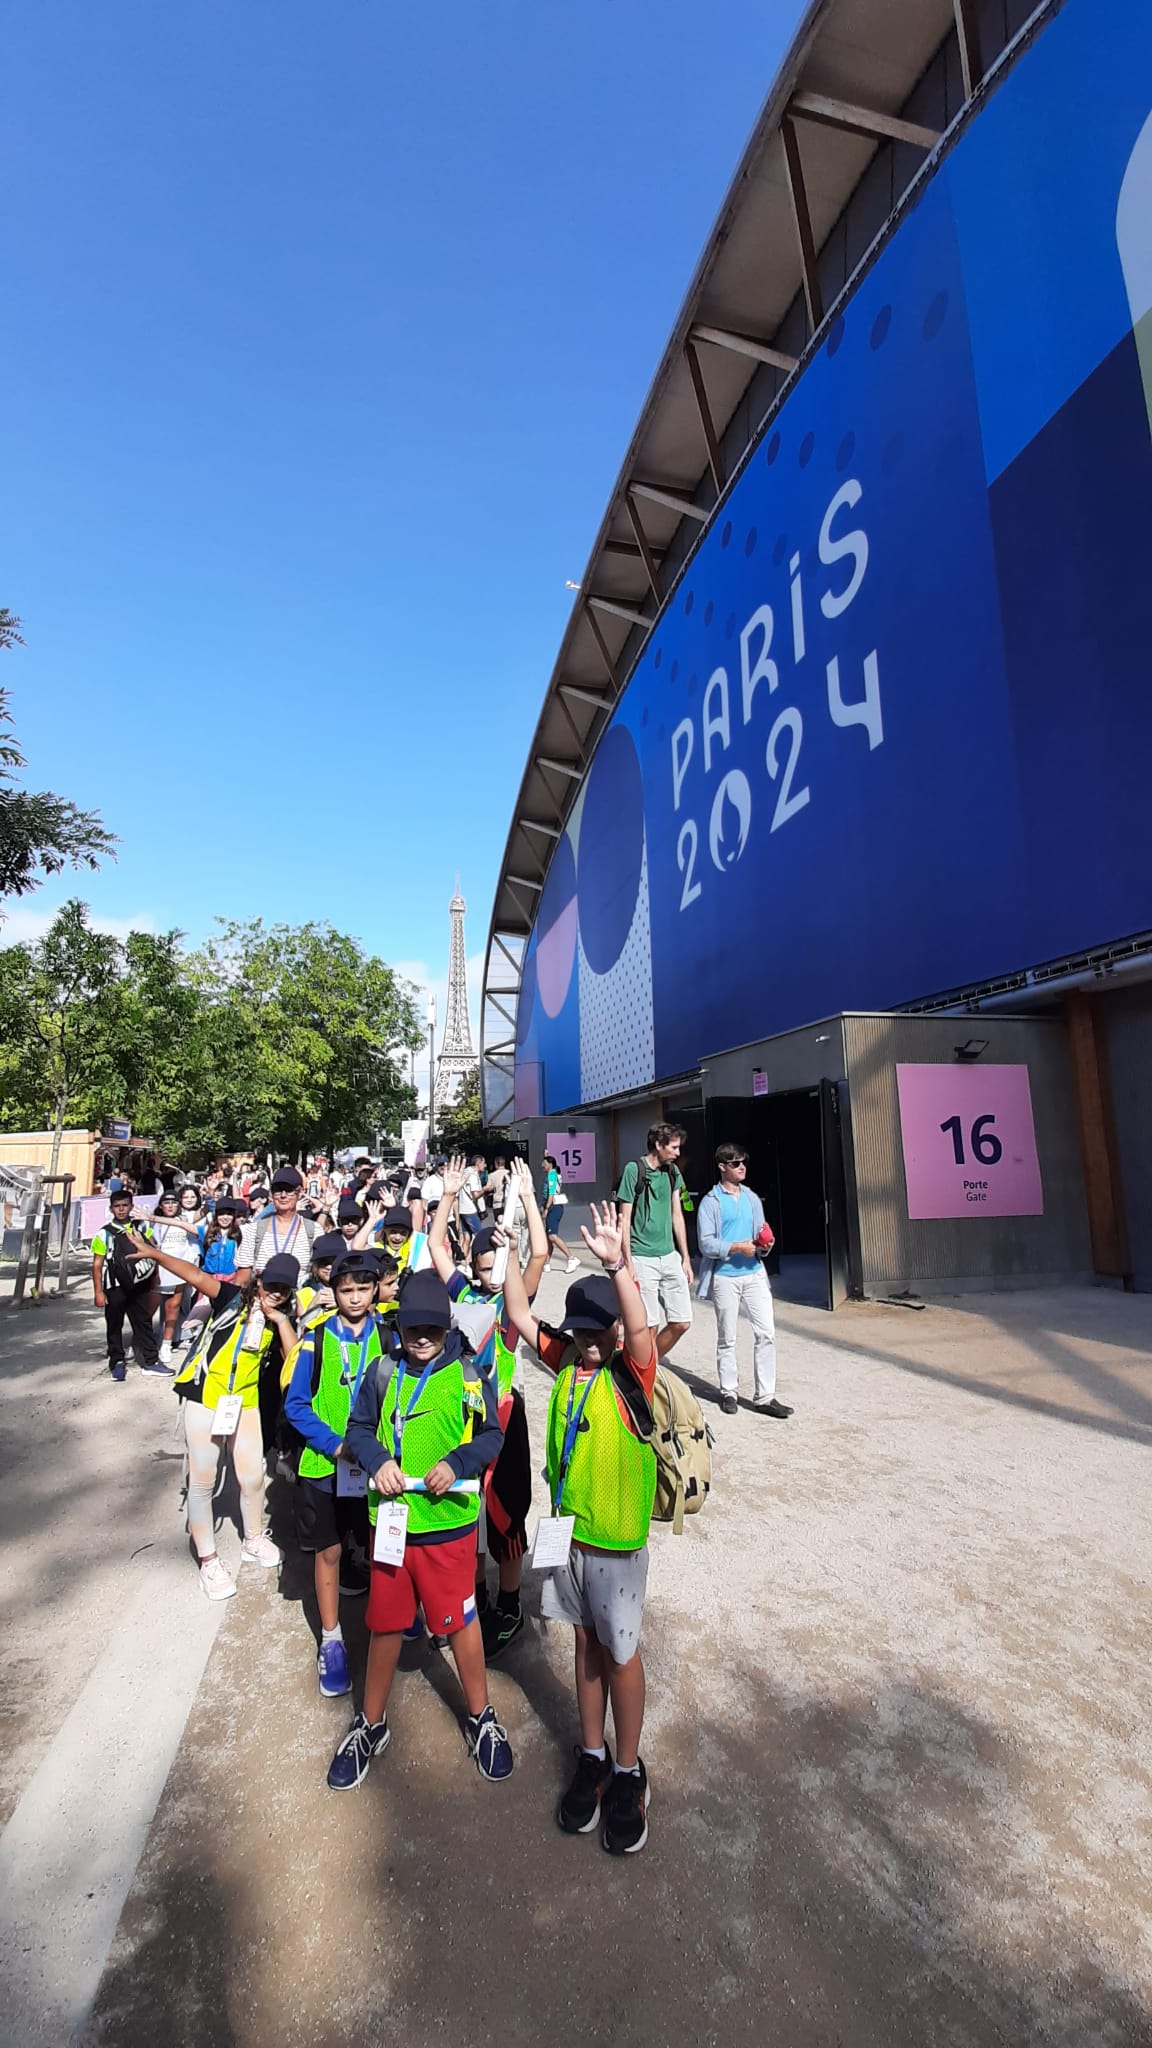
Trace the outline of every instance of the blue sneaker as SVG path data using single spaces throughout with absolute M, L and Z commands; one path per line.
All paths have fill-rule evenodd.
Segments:
M 332 1698 L 345 1695 L 351 1691 L 352 1685 L 345 1646 L 341 1638 L 321 1643 L 317 1658 L 317 1667 L 320 1693 L 323 1697 Z
M 421 1616 L 418 1612 L 413 1623 L 402 1632 L 405 1641 L 415 1642 L 422 1639 L 424 1632 L 424 1624 Z
M 497 1720 L 493 1709 L 490 1704 L 477 1717 L 467 1716 L 465 1727 L 467 1745 L 476 1762 L 480 1774 L 490 1780 L 501 1780 L 507 1778 L 513 1770 L 513 1755 L 506 1731 Z
M 123 1360 L 111 1364 L 110 1369 L 110 1375 L 114 1382 L 123 1383 L 126 1379 L 126 1366 Z
M 371 1727 L 362 1712 L 356 1715 L 346 1735 L 338 1746 L 327 1774 L 328 1787 L 335 1790 L 351 1790 L 359 1786 L 366 1775 L 371 1759 L 386 1750 L 392 1736 L 386 1718 Z
M 142 1364 L 139 1369 L 143 1375 L 161 1377 L 171 1381 L 175 1376 L 174 1369 L 162 1363 L 158 1359 L 148 1364 Z

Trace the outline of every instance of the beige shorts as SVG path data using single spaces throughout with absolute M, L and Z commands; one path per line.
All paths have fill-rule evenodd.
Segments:
M 633 1255 L 634 1269 L 650 1327 L 659 1328 L 662 1322 L 690 1325 L 692 1321 L 691 1293 L 679 1252 L 659 1256 Z

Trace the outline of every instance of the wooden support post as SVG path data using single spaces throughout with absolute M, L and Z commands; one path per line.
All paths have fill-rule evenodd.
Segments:
M 812 332 L 820 326 L 824 315 L 823 300 L 798 136 L 793 121 L 785 115 L 780 122 L 780 134 L 784 150 L 788 183 L 801 260 L 803 287 Z
M 1080 990 L 1067 996 L 1065 1010 L 1076 1100 L 1094 1271 L 1102 1276 L 1121 1278 L 1128 1289 L 1133 1285 L 1125 1202 L 1115 1124 L 1105 1022 L 1098 999 Z

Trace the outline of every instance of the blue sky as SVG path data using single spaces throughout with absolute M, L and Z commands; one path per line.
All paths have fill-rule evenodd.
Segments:
M 420 979 L 441 980 L 456 869 L 469 902 L 469 951 L 479 962 L 499 859 L 535 716 L 605 499 L 706 233 L 801 9 L 797 1 L 586 0 L 578 10 L 530 0 L 424 7 L 377 0 L 21 0 L 5 17 L 5 118 L 0 154 L 5 223 L 3 571 L 0 598 L 23 616 L 28 647 L 3 661 L 32 782 L 98 807 L 121 840 L 118 863 L 12 908 L 5 936 L 26 936 L 75 887 L 103 920 L 204 934 L 214 916 L 329 919 Z

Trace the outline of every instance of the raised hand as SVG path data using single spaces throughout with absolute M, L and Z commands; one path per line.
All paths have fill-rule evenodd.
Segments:
M 443 1171 L 444 1197 L 445 1201 L 454 1199 L 459 1193 L 467 1175 L 467 1161 L 463 1155 L 453 1155 L 449 1160 L 447 1166 Z
M 591 1202 L 589 1206 L 593 1227 L 592 1233 L 584 1225 L 580 1226 L 582 1239 L 590 1251 L 606 1268 L 618 1266 L 622 1260 L 622 1238 L 616 1203 L 606 1202 L 602 1206 Z

